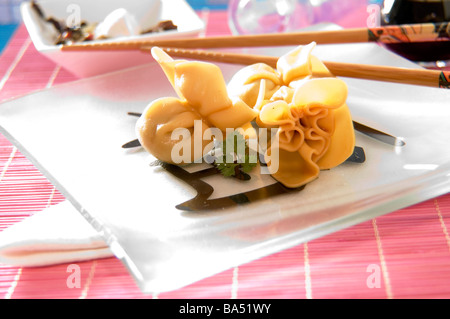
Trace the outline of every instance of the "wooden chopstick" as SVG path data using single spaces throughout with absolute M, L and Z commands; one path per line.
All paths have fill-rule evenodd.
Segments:
M 144 46 L 174 47 L 181 48 L 209 48 L 271 46 L 275 46 L 300 45 L 315 42 L 321 44 L 357 43 L 368 42 L 386 42 L 390 43 L 409 42 L 446 41 L 450 41 L 450 22 L 445 22 L 441 23 L 432 23 L 386 26 L 371 28 L 353 28 L 337 30 L 292 32 L 288 33 L 280 33 L 232 36 L 219 36 L 196 38 L 161 39 L 110 43 L 105 43 L 101 47 L 96 43 L 86 43 L 66 45 L 62 46 L 62 51 L 97 50 L 134 50 Z
M 431 87 L 450 88 L 450 71 L 431 70 L 423 69 L 413 69 L 397 67 L 370 65 L 324 61 L 323 62 L 333 75 L 337 76 L 398 83 L 426 86 Z M 215 62 L 248 65 L 261 62 L 276 68 L 278 57 L 270 56 L 226 52 L 222 52 L 199 50 L 190 50 L 175 48 L 162 48 L 165 52 L 174 57 L 193 59 Z M 144 47 L 140 50 L 149 52 L 152 49 Z
M 328 69 L 336 76 L 356 78 L 371 80 L 409 84 L 433 87 L 450 88 L 450 71 L 415 69 L 349 63 L 329 62 L 323 61 Z M 172 48 L 163 46 L 162 48 L 172 56 L 217 62 L 247 65 L 255 63 L 262 62 L 275 67 L 278 57 L 236 53 L 199 50 L 191 50 L 183 48 Z M 62 46 L 61 50 L 66 51 L 106 51 L 133 50 L 148 51 L 153 47 L 152 43 L 182 43 L 183 40 L 162 40 L 148 42 L 148 41 L 109 43 L 86 43 L 74 45 Z M 188 41 L 199 41 L 210 40 L 215 38 L 196 38 Z M 273 37 L 275 39 L 283 34 L 278 34 Z

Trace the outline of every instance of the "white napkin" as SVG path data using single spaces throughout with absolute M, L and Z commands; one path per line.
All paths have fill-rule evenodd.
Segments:
M 44 266 L 63 263 L 78 262 L 93 259 L 109 257 L 113 255 L 106 243 L 98 233 L 80 214 L 67 200 L 38 212 L 22 221 L 11 226 L 0 232 L 0 263 L 14 266 L 29 267 Z

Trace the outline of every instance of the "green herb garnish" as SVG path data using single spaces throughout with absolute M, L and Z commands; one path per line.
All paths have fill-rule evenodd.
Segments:
M 234 133 L 228 134 L 224 142 L 220 143 L 219 147 L 220 147 L 222 151 L 219 158 L 213 163 L 223 176 L 230 177 L 234 176 L 240 179 L 250 179 L 249 173 L 257 164 L 257 158 L 256 154 L 251 154 L 247 142 L 242 134 L 237 131 L 232 132 Z

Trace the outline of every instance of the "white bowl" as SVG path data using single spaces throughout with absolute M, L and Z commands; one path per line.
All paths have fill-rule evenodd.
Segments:
M 46 17 L 52 17 L 58 20 L 68 20 L 78 12 L 81 19 L 90 23 L 100 23 L 110 13 L 116 9 L 123 8 L 136 18 L 141 28 L 145 29 L 153 26 L 155 21 L 170 20 L 177 26 L 177 30 L 173 30 L 134 36 L 120 37 L 112 39 L 91 41 L 91 43 L 100 42 L 110 43 L 114 42 L 152 39 L 157 38 L 179 38 L 196 36 L 205 29 L 204 23 L 184 0 L 90 0 L 43 0 L 37 2 Z M 105 73 L 152 62 L 153 58 L 148 54 L 131 51 L 66 52 L 60 51 L 61 45 L 55 45 L 53 27 L 43 21 L 31 6 L 31 2 L 23 2 L 20 9 L 23 21 L 28 31 L 35 48 L 41 53 L 57 64 L 79 77 L 87 77 Z

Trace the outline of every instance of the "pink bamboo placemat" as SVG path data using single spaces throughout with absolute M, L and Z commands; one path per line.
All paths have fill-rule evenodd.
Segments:
M 122 263 L 115 258 L 109 258 L 77 263 L 81 270 L 82 284 L 80 288 L 69 288 L 66 282 L 69 275 L 67 264 L 36 268 L 22 268 L 0 265 L 0 298 L 190 298 L 300 298 L 450 298 L 450 193 L 389 214 L 223 272 L 181 289 L 156 295 L 143 295 Z M 64 198 L 55 188 L 4 136 L 0 135 L 0 231 L 49 206 L 61 202 Z M 76 79 L 74 77 L 36 52 L 25 28 L 21 26 L 0 58 L 0 101 Z M 206 35 L 229 33 L 225 13 L 212 11 L 201 13 L 208 22 Z

